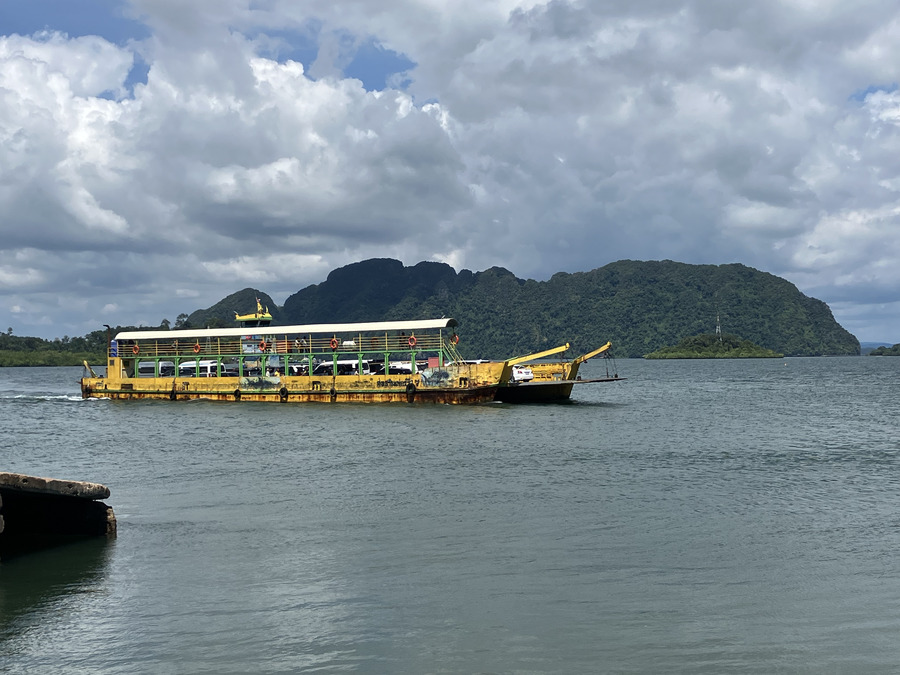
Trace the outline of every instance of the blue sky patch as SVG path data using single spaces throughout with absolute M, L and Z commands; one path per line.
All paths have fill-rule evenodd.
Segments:
M 388 86 L 403 89 L 408 86 L 410 79 L 395 77 L 414 67 L 415 63 L 404 55 L 382 47 L 372 36 L 361 43 L 350 33 L 337 34 L 340 45 L 340 53 L 336 66 L 340 68 L 343 75 L 360 80 L 367 91 L 382 90 Z M 318 57 L 321 26 L 318 22 L 309 22 L 306 31 L 268 31 L 249 36 L 261 43 L 260 54 L 281 63 L 290 60 L 302 63 L 308 76 L 312 65 Z
M 416 64 L 405 56 L 391 50 L 385 49 L 371 38 L 358 48 L 352 60 L 344 70 L 345 75 L 361 80 L 367 90 L 382 90 L 389 86 L 393 88 L 404 89 L 409 85 L 410 81 L 408 77 L 403 77 L 397 81 L 393 81 L 394 77 L 413 68 Z
M 125 85 L 128 91 L 133 95 L 134 87 L 137 84 L 147 84 L 150 66 L 139 54 L 134 53 L 134 63 L 126 79 Z
M 125 46 L 131 40 L 142 40 L 151 36 L 148 27 L 139 21 L 126 17 L 127 5 L 121 0 L 0 0 L 0 34 L 32 35 L 45 30 L 62 32 L 73 38 L 91 35 L 99 36 L 119 46 Z M 404 55 L 383 47 L 371 36 L 362 41 L 349 33 L 338 35 L 341 52 L 335 65 L 345 76 L 360 80 L 367 91 L 382 90 L 388 87 L 405 89 L 411 80 L 400 75 L 417 65 Z M 307 74 L 318 56 L 322 25 L 314 20 L 307 23 L 304 31 L 268 31 L 248 36 L 258 40 L 262 46 L 260 54 L 280 62 L 293 60 L 304 64 Z M 132 91 L 135 84 L 146 83 L 149 66 L 135 53 L 135 64 L 126 81 L 127 90 Z
M 15 34 L 29 35 L 46 30 L 62 32 L 72 37 L 96 35 L 118 45 L 124 45 L 131 39 L 142 40 L 150 35 L 148 28 L 142 22 L 126 18 L 124 10 L 125 4 L 119 0 L 22 0 L 22 1 L 0 1 L 0 32 L 5 35 Z
M 894 83 L 890 85 L 871 85 L 861 90 L 854 92 L 849 98 L 852 100 L 860 102 L 864 101 L 867 96 L 873 93 L 878 92 L 892 93 L 898 90 L 898 83 Z
M 318 53 L 318 35 L 321 27 L 316 23 L 309 23 L 307 32 L 268 30 L 263 33 L 248 34 L 248 38 L 257 40 L 260 45 L 258 52 L 260 56 L 280 62 L 293 61 L 303 64 L 306 71 L 316 58 Z

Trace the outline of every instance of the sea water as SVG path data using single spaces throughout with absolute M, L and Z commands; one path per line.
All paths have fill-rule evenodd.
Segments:
M 0 563 L 0 673 L 892 673 L 900 671 L 900 403 L 897 393 L 900 359 L 858 357 L 724 361 L 618 361 L 619 383 L 578 385 L 569 404 L 445 406 L 81 400 L 78 368 L 0 369 L 0 471 L 105 483 L 119 523 L 116 541 L 96 540 Z M 604 361 L 583 365 L 584 377 L 606 375 Z

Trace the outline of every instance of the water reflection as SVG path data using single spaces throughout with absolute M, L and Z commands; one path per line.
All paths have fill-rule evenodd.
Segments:
M 18 635 L 66 599 L 76 594 L 94 591 L 105 582 L 109 557 L 115 542 L 99 536 L 60 547 L 5 560 L 0 563 L 0 644 Z

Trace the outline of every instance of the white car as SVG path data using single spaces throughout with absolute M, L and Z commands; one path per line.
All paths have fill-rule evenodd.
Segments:
M 515 365 L 512 369 L 512 382 L 524 382 L 532 380 L 534 376 L 531 368 L 527 366 Z

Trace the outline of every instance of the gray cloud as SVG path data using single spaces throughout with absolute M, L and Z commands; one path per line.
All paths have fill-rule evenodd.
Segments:
M 896 242 L 900 180 L 899 9 L 892 3 L 724 2 L 424 2 L 288 2 L 132 0 L 132 12 L 150 28 L 151 37 L 119 47 L 97 37 L 70 39 L 62 34 L 0 37 L 0 307 L 19 334 L 82 334 L 102 323 L 152 322 L 210 304 L 247 284 L 266 289 L 279 300 L 306 284 L 320 282 L 331 268 L 364 258 L 437 259 L 474 270 L 501 264 L 520 276 L 548 278 L 553 272 L 587 270 L 618 259 L 671 259 L 699 263 L 742 262 L 787 278 L 832 305 L 840 322 L 862 339 L 900 340 L 900 246 Z M 340 75 L 356 47 L 371 39 L 415 62 L 407 90 L 367 91 L 361 82 Z M 292 34 L 319 35 L 321 49 L 315 63 L 277 62 L 266 56 Z M 137 53 L 150 66 L 146 81 L 129 94 L 125 83 Z

